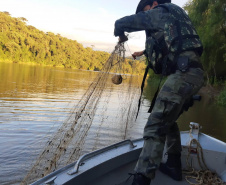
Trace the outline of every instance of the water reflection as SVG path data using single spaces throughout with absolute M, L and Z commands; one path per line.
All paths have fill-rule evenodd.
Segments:
M 1 166 L 0 179 L 0 184 L 13 184 L 21 181 L 27 171 L 27 164 L 31 164 L 33 160 L 37 157 L 48 138 L 64 121 L 69 114 L 73 105 L 84 93 L 95 76 L 88 72 L 85 73 L 80 71 L 75 72 L 71 70 L 63 69 L 64 70 L 47 67 L 37 66 L 33 66 L 18 64 L 0 63 L 0 76 L 1 80 L 0 87 L 0 151 L 0 162 Z M 84 75 L 91 80 L 85 80 Z

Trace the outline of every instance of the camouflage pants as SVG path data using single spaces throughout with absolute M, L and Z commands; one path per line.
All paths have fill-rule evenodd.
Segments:
M 183 73 L 178 70 L 173 74 L 169 75 L 166 81 L 160 91 L 156 100 L 156 102 L 152 112 L 149 117 L 145 127 L 143 136 L 144 138 L 144 145 L 136 166 L 134 170 L 138 173 L 141 173 L 150 178 L 153 179 L 155 175 L 155 171 L 158 167 L 162 159 L 163 152 L 165 143 L 166 141 L 167 147 L 167 152 L 177 154 L 181 152 L 180 133 L 176 121 L 180 114 L 183 106 L 186 102 L 190 100 L 192 95 L 196 94 L 202 86 L 204 82 L 203 75 L 203 70 L 196 68 L 190 68 L 187 72 Z

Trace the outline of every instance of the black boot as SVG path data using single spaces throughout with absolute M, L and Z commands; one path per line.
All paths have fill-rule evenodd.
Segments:
M 175 180 L 177 181 L 181 181 L 182 180 L 182 176 L 181 161 L 181 154 L 168 154 L 168 158 L 166 163 L 161 163 L 159 169 L 160 171 L 169 176 Z
M 139 173 L 135 173 L 137 174 L 134 174 L 134 177 L 132 185 L 150 185 L 151 179 L 150 179 L 143 175 Z

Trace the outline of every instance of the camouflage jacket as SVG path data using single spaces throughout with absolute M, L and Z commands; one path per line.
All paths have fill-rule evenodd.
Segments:
M 124 32 L 129 32 L 127 33 L 133 32 L 146 30 L 157 31 L 164 31 L 164 26 L 169 14 L 162 11 L 165 9 L 161 8 L 157 8 L 144 12 L 140 12 L 140 13 L 124 17 L 120 19 L 115 22 L 115 27 L 114 34 L 115 36 L 119 36 L 124 34 Z
M 170 52 L 172 61 L 172 56 L 176 56 L 184 51 L 191 51 L 195 50 L 200 56 L 202 52 L 202 45 L 197 33 L 185 11 L 176 5 L 170 3 L 160 5 L 151 10 L 143 12 L 133 15 L 124 17 L 120 19 L 115 22 L 115 28 L 114 32 L 115 36 L 119 36 L 124 34 L 124 32 L 132 32 L 146 30 L 146 43 L 145 47 L 147 56 L 152 67 L 157 74 L 162 72 L 157 68 L 161 68 L 163 58 L 165 54 Z M 164 38 L 164 44 L 157 42 L 158 45 L 165 45 L 168 51 L 157 51 L 153 45 L 157 43 L 153 39 L 153 38 L 158 41 L 159 38 Z

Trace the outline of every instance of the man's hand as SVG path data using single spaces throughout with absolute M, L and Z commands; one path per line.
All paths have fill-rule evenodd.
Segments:
M 128 39 L 129 38 L 125 35 L 121 35 L 120 37 L 119 35 L 119 43 L 122 43 L 127 41 Z
M 133 58 L 136 59 L 136 57 L 142 56 L 144 53 L 144 51 L 140 51 L 138 52 L 134 52 L 132 55 Z

